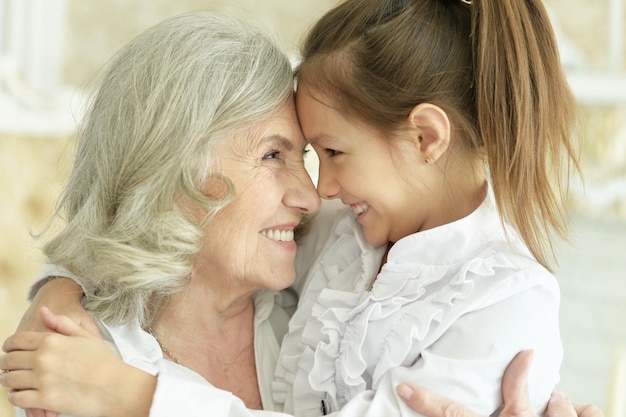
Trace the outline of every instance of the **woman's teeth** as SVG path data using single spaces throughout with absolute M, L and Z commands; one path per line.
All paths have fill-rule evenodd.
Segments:
M 272 240 L 277 241 L 283 241 L 288 242 L 294 240 L 294 230 L 276 230 L 278 229 L 270 230 L 261 230 L 262 235 Z

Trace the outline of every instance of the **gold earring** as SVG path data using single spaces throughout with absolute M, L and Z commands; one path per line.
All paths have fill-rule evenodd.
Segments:
M 427 164 L 431 164 L 433 162 L 430 156 L 429 156 L 425 158 L 425 163 Z

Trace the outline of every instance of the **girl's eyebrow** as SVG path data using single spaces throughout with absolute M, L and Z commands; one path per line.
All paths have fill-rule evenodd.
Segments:
M 316 135 L 311 138 L 307 138 L 309 143 L 325 147 L 332 147 L 340 142 L 337 138 L 328 135 L 324 133 L 320 134 Z

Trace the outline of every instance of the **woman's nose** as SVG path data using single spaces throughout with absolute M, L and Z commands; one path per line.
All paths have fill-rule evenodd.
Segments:
M 295 174 L 296 180 L 285 195 L 286 199 L 285 204 L 288 206 L 293 207 L 304 213 L 311 214 L 316 212 L 321 207 L 321 201 L 314 185 L 309 175 L 303 167 L 302 169 Z

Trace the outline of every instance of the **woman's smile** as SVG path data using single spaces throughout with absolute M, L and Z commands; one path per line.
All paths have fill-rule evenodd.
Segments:
M 261 231 L 261 235 L 278 244 L 284 248 L 291 251 L 295 251 L 297 247 L 296 243 L 294 239 L 294 230 L 295 226 L 290 226 L 284 227 L 277 227 L 265 229 Z

